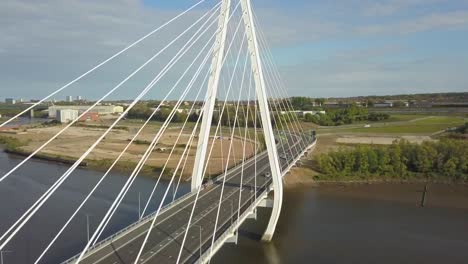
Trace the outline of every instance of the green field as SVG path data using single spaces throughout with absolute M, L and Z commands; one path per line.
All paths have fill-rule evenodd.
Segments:
M 385 124 L 380 126 L 376 126 L 368 128 L 361 127 L 359 128 L 349 129 L 349 132 L 364 133 L 378 133 L 401 134 L 430 134 L 450 128 L 459 126 L 464 124 L 466 121 L 464 118 L 460 117 L 440 116 L 442 117 L 430 117 L 412 122 L 410 121 L 403 124 Z
M 385 121 L 390 122 L 401 122 L 414 120 L 422 118 L 426 117 L 423 115 L 413 115 L 407 114 L 409 115 L 399 114 L 392 114 L 388 120 Z
M 464 118 L 463 117 L 451 116 L 430 116 L 430 117 L 420 120 L 414 121 L 416 122 L 413 123 L 422 125 L 441 124 L 446 124 L 459 125 L 464 122 Z
M 375 123 L 371 123 L 371 127 L 365 128 L 363 124 L 338 127 L 329 127 L 317 130 L 318 134 L 330 133 L 334 134 L 341 133 L 339 134 L 347 133 L 390 134 L 422 134 L 429 135 L 446 129 L 460 126 L 467 122 L 466 118 L 455 116 L 434 116 L 412 115 L 392 115 L 390 123 L 389 121 Z

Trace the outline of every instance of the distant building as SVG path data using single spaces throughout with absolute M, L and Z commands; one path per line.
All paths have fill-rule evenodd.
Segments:
M 100 116 L 104 115 L 117 114 L 123 113 L 124 110 L 122 106 L 108 105 L 100 105 L 102 106 L 97 106 L 92 109 L 91 112 L 96 113 Z M 80 114 L 84 112 L 90 108 L 91 106 L 82 105 L 78 105 L 64 106 L 55 105 L 48 108 L 49 118 L 55 118 L 58 110 L 62 110 L 66 109 L 77 110 Z
M 66 102 L 73 102 L 73 97 L 71 96 L 66 96 Z
M 16 100 L 12 98 L 6 98 L 5 101 L 6 104 L 16 104 Z
M 82 97 L 81 96 L 77 96 L 76 99 L 78 101 L 82 101 Z
M 95 112 L 89 112 L 87 113 L 80 118 L 79 121 L 84 122 L 94 121 L 98 121 L 99 119 L 99 114 Z
M 350 107 L 352 105 L 351 103 L 341 102 L 328 101 L 323 104 L 324 109 L 325 108 L 343 108 Z
M 390 108 L 393 107 L 393 102 L 382 102 L 380 103 L 374 103 L 374 107 L 379 108 L 388 108 L 386 107 Z
M 78 110 L 68 109 L 60 109 L 56 111 L 55 120 L 56 120 L 62 123 L 68 123 L 78 118 Z

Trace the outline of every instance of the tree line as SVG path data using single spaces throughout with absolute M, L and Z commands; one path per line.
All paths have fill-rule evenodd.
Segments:
M 308 122 L 312 122 L 319 125 L 324 126 L 337 126 L 347 124 L 351 124 L 355 122 L 364 121 L 380 121 L 384 120 L 389 119 L 389 115 L 385 113 L 369 113 L 367 108 L 359 107 L 355 105 L 350 106 L 350 107 L 342 109 L 330 109 L 324 114 L 318 113 L 314 115 L 309 113 L 304 116 L 304 121 Z
M 215 109 L 213 116 L 212 124 L 217 125 L 220 120 L 222 126 L 233 126 L 236 121 L 236 126 L 240 126 L 244 127 L 247 120 L 247 126 L 253 128 L 256 124 L 257 128 L 261 126 L 261 118 L 259 114 L 255 115 L 255 107 L 251 105 L 241 105 L 237 111 L 237 122 L 235 118 L 237 105 L 227 105 L 223 111 L 221 111 L 222 106 L 218 105 Z M 152 114 L 154 110 L 153 105 L 146 103 L 141 103 L 134 106 L 128 113 L 127 117 L 133 119 L 148 119 Z M 271 119 L 272 125 L 280 129 L 285 125 L 296 119 L 295 113 L 283 113 L 283 114 L 274 112 Z M 200 113 L 199 111 L 194 111 L 189 114 L 187 109 L 183 111 L 176 112 L 171 122 L 177 123 L 180 122 L 184 122 L 188 118 L 188 122 L 195 122 L 199 119 Z M 158 121 L 163 122 L 168 119 L 173 109 L 171 106 L 166 106 L 161 108 L 152 118 L 153 121 Z
M 435 142 L 426 141 L 421 144 L 412 144 L 405 140 L 398 141 L 389 146 L 361 145 L 354 148 L 344 148 L 321 155 L 316 158 L 319 171 L 327 178 L 332 179 L 355 177 L 363 178 L 374 177 L 383 177 L 399 179 L 404 179 L 414 177 L 457 180 L 468 180 L 468 142 L 465 140 L 443 139 L 441 141 Z

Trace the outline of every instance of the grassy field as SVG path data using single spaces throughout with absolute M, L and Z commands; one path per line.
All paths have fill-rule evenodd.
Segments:
M 417 115 L 419 116 L 411 115 L 398 115 L 392 117 L 394 121 L 392 122 L 383 122 L 371 124 L 371 127 L 366 128 L 362 125 L 356 125 L 328 128 L 322 128 L 317 130 L 319 134 L 330 134 L 328 133 L 337 134 L 357 133 L 376 134 L 419 134 L 430 135 L 437 132 L 442 131 L 448 128 L 456 127 L 462 125 L 467 122 L 466 118 L 455 116 L 427 116 Z
M 422 119 L 412 122 L 401 124 L 395 125 L 387 124 L 382 126 L 376 127 L 364 128 L 364 127 L 353 129 L 349 132 L 362 133 L 375 133 L 398 134 L 430 134 L 450 128 L 459 126 L 465 123 L 467 121 L 461 117 L 455 117 L 445 116 L 443 117 L 431 117 Z
M 388 122 L 401 122 L 414 120 L 418 119 L 423 118 L 426 116 L 424 115 L 420 115 L 406 114 L 408 115 L 402 114 L 392 114 L 388 120 L 385 121 Z

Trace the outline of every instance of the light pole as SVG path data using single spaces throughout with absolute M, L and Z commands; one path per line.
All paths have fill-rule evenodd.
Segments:
M 89 217 L 93 215 L 87 214 L 86 213 L 86 217 L 87 233 L 87 242 L 89 242 L 90 236 L 90 221 Z
M 233 201 L 231 200 L 227 200 L 230 202 L 231 208 L 231 216 L 230 214 L 231 222 L 231 226 L 233 223 Z
M 4 264 L 4 253 L 10 253 L 14 251 L 4 250 L 4 251 L 0 251 L 0 264 Z
M 199 256 L 201 259 L 202 253 L 202 227 L 200 225 L 196 225 L 194 224 L 191 226 L 196 227 L 200 228 L 199 229 L 199 235 L 200 233 L 199 240 Z
M 138 214 L 140 220 L 142 216 L 141 215 L 141 192 L 138 192 Z

